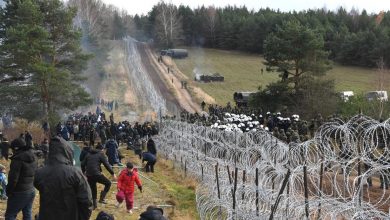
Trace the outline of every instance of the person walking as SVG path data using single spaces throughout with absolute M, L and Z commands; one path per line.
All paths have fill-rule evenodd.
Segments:
M 17 138 L 11 142 L 11 148 L 13 152 L 13 156 L 10 158 L 11 160 L 10 168 L 8 176 L 8 183 L 6 189 L 7 194 L 8 198 L 7 202 L 7 206 L 5 214 L 5 220 L 15 220 L 19 212 L 22 211 L 23 215 L 23 220 L 32 220 L 32 209 L 33 201 L 35 197 L 35 192 L 33 184 L 34 179 L 34 175 L 36 171 L 37 167 L 37 160 L 35 156 L 31 147 L 27 146 L 25 140 L 21 138 Z
M 35 175 L 34 186 L 39 190 L 40 198 L 40 204 L 38 218 L 40 220 L 87 220 L 90 218 L 92 210 L 92 196 L 90 188 L 86 179 L 81 170 L 74 166 L 73 165 L 73 152 L 72 147 L 61 137 L 57 136 L 50 139 L 49 152 L 47 165 L 39 169 L 38 170 Z
M 111 181 L 102 174 L 101 165 L 102 163 L 115 181 L 116 176 L 112 168 L 103 152 L 103 145 L 99 145 L 94 149 L 90 150 L 89 155 L 88 153 L 81 165 L 82 170 L 86 174 L 90 188 L 91 188 L 94 209 L 98 208 L 97 207 L 97 183 L 103 184 L 105 188 L 101 192 L 99 202 L 102 203 L 107 204 L 105 200 L 106 195 L 111 187 Z
M 132 214 L 132 211 L 134 203 L 134 184 L 137 184 L 138 188 L 142 194 L 142 184 L 138 176 L 137 169 L 134 168 L 132 163 L 128 162 L 126 165 L 126 169 L 122 170 L 118 178 L 118 181 L 117 186 L 118 192 L 116 196 L 116 198 L 118 202 L 117 206 L 118 208 L 124 199 L 126 203 L 127 212 L 131 214 Z
M 111 166 L 115 164 L 118 164 L 119 166 L 123 166 L 122 165 L 120 161 L 119 153 L 118 148 L 119 147 L 117 143 L 113 138 L 114 137 L 110 136 L 109 139 L 105 145 L 106 150 L 106 154 L 108 157 L 108 161 Z

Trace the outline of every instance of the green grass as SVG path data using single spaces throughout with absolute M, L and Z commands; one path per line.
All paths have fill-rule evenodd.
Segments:
M 374 90 L 379 90 L 378 86 L 379 78 L 379 72 L 377 69 L 373 69 L 357 67 L 344 66 L 338 65 L 334 65 L 332 69 L 328 72 L 326 77 L 330 78 L 335 80 L 336 84 L 336 91 L 354 91 L 355 94 L 359 94 Z M 383 90 L 387 90 L 390 84 L 390 78 L 388 74 L 384 78 L 384 85 Z
M 277 74 L 265 72 L 265 67 L 262 62 L 263 60 L 260 55 L 247 54 L 234 51 L 227 51 L 211 49 L 193 48 L 187 48 L 189 51 L 189 57 L 185 59 L 176 59 L 175 62 L 180 70 L 186 75 L 192 79 L 194 79 L 194 75 L 193 70 L 196 68 L 203 73 L 210 74 L 217 72 L 225 77 L 225 82 L 205 83 L 195 83 L 195 85 L 200 87 L 207 93 L 216 99 L 217 103 L 222 104 L 233 101 L 233 93 L 236 91 L 256 91 L 260 85 L 264 86 L 278 79 Z M 261 72 L 261 68 L 263 68 L 264 72 L 262 76 Z
M 228 51 L 212 49 L 196 48 L 185 48 L 189 50 L 189 57 L 185 59 L 176 59 L 175 62 L 179 69 L 186 75 L 193 79 L 195 75 L 192 71 L 196 68 L 203 73 L 213 73 L 217 72 L 225 77 L 225 82 L 221 83 L 195 83 L 195 85 L 200 87 L 207 93 L 216 99 L 217 103 L 224 105 L 228 102 L 233 102 L 233 93 L 236 91 L 256 91 L 260 86 L 264 87 L 270 83 L 278 80 L 278 73 L 265 71 L 264 60 L 262 56 L 234 51 Z M 378 80 L 378 71 L 374 69 L 334 65 L 332 70 L 329 71 L 326 77 L 336 81 L 336 91 L 347 91 L 351 90 L 358 94 L 373 90 L 377 90 Z M 390 76 L 386 76 L 384 85 L 385 91 L 390 84 Z M 263 67 L 264 73 L 260 74 Z

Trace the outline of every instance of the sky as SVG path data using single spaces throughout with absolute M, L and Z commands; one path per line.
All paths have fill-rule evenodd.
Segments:
M 329 10 L 335 10 L 341 6 L 349 10 L 353 7 L 359 10 L 366 9 L 370 13 L 377 13 L 383 10 L 386 11 L 390 10 L 390 0 L 319 0 L 171 0 L 173 4 L 178 5 L 182 4 L 190 6 L 192 9 L 202 5 L 208 6 L 209 5 L 213 5 L 218 7 L 222 7 L 228 5 L 233 5 L 240 6 L 244 5 L 249 9 L 254 9 L 256 10 L 268 7 L 272 9 L 279 9 L 282 11 L 289 11 L 294 10 L 298 11 L 308 9 L 323 8 L 324 6 Z M 159 0 L 103 0 L 103 2 L 117 6 L 118 8 L 127 10 L 129 14 L 133 15 L 138 14 L 147 14 L 155 4 L 159 3 Z M 165 2 L 169 2 L 169 0 L 165 0 Z

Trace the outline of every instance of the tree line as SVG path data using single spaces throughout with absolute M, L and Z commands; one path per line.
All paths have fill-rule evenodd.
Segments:
M 242 7 L 228 6 L 223 8 L 209 7 L 204 6 L 193 9 L 183 5 L 177 6 L 161 1 L 151 9 L 147 15 L 134 15 L 134 20 L 138 39 L 154 39 L 161 47 L 172 47 L 177 45 L 198 46 L 230 50 L 238 50 L 256 53 L 264 53 L 264 42 L 267 36 L 276 30 L 285 21 L 296 21 L 318 33 L 324 40 L 324 49 L 330 52 L 329 58 L 342 64 L 369 67 L 375 67 L 380 57 L 384 58 L 386 65 L 390 64 L 390 54 L 385 52 L 390 48 L 390 12 L 382 12 L 378 14 L 369 14 L 364 10 L 360 11 L 353 9 L 349 11 L 341 7 L 336 11 L 330 11 L 325 8 L 313 10 L 283 12 L 267 8 L 256 11 Z M 167 17 L 172 17 L 176 24 L 169 28 L 175 36 L 164 38 L 160 37 L 166 29 L 164 24 Z M 175 13 L 165 13 L 170 10 Z

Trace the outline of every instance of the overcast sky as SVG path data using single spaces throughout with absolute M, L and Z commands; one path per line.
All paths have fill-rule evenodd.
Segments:
M 219 7 L 229 5 L 235 5 L 239 6 L 244 5 L 248 8 L 257 10 L 260 8 L 264 8 L 268 7 L 274 9 L 280 9 L 281 11 L 302 10 L 312 8 L 323 8 L 325 5 L 328 10 L 333 10 L 341 6 L 349 10 L 354 7 L 360 10 L 365 9 L 370 13 L 372 12 L 377 13 L 382 10 L 386 11 L 390 10 L 390 0 L 319 0 L 172 0 L 172 3 L 178 5 L 182 4 L 190 6 L 191 8 L 195 8 L 200 5 L 214 5 Z M 102 0 L 105 2 L 126 10 L 132 15 L 137 14 L 145 14 L 149 12 L 153 5 L 157 4 L 160 0 Z M 165 1 L 169 3 L 169 0 Z

